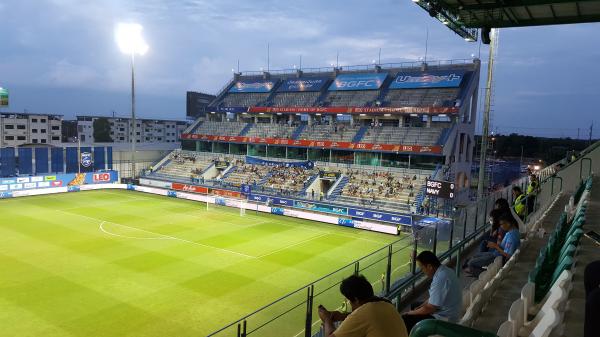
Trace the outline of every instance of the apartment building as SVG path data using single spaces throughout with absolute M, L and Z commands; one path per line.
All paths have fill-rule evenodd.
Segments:
M 0 115 L 0 143 L 1 147 L 17 147 L 26 144 L 48 144 L 57 145 L 61 143 L 62 127 L 63 115 L 39 114 L 9 112 L 2 112 Z
M 136 119 L 136 136 L 135 138 L 137 143 L 174 143 L 179 142 L 181 134 L 190 123 L 185 121 L 150 119 Z M 129 143 L 132 136 L 132 124 L 130 118 L 116 117 L 88 116 L 77 116 L 77 128 L 79 140 L 84 143 L 91 143 L 95 142 L 94 135 L 94 121 L 100 118 L 106 118 L 110 125 L 110 136 L 114 143 Z

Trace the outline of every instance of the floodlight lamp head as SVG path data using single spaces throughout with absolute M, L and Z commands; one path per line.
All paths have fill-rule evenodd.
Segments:
M 136 54 L 140 55 L 144 55 L 148 51 L 149 47 L 142 35 L 143 28 L 140 24 L 132 23 L 121 23 L 117 25 L 115 32 L 115 38 L 118 45 L 121 51 L 126 54 L 132 55 Z

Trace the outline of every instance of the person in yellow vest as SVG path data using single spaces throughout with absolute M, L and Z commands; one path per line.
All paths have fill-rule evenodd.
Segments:
M 513 195 L 514 199 L 513 207 L 516 214 L 523 220 L 525 219 L 526 211 L 527 210 L 526 203 L 526 199 L 520 187 L 516 186 L 514 186 L 512 190 Z
M 534 209 L 535 202 L 537 194 L 539 191 L 539 182 L 537 177 L 535 174 L 531 174 L 530 177 L 530 182 L 527 188 L 527 206 L 528 214 L 529 214 L 533 213 Z

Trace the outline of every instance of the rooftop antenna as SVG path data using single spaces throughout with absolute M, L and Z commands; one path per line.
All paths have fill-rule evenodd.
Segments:
M 425 63 L 427 62 L 428 46 L 429 30 L 427 25 L 426 27 L 426 40 L 424 62 Z
M 300 53 L 299 60 L 299 69 L 302 70 L 302 56 Z
M 336 68 L 339 68 L 339 51 L 337 51 L 336 54 Z
M 381 48 L 379 48 L 378 59 L 378 65 L 381 65 Z
M 271 71 L 270 70 L 270 43 L 268 43 L 267 46 L 267 72 Z
M 240 73 L 240 61 L 238 57 L 237 62 L 237 72 Z

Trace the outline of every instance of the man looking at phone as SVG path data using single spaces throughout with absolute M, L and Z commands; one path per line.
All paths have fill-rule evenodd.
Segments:
M 340 286 L 340 291 L 351 305 L 352 311 L 350 314 L 342 313 L 338 311 L 329 311 L 320 304 L 318 312 L 320 318 L 323 323 L 325 337 L 408 337 L 406 327 L 402 318 L 394 306 L 386 300 L 375 296 L 372 286 L 364 276 L 353 275 L 343 280 Z M 341 321 L 341 325 L 336 329 L 333 323 Z

